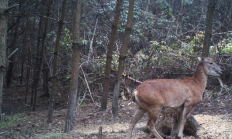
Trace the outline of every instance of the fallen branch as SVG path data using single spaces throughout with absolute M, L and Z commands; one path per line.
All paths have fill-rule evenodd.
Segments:
M 85 81 L 90 94 L 90 96 L 93 102 L 95 102 L 92 96 L 92 92 L 91 91 L 87 80 L 84 72 L 82 67 L 80 66 L 81 69 L 84 76 Z
M 224 86 L 223 83 L 221 80 L 219 76 L 218 78 L 217 78 L 220 84 L 221 88 L 220 92 L 218 93 L 221 94 L 224 88 L 226 88 L 225 84 Z

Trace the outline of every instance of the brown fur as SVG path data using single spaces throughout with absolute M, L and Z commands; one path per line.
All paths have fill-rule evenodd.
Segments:
M 145 81 L 137 87 L 137 88 L 132 94 L 132 99 L 136 102 L 137 106 L 137 110 L 131 122 L 128 134 L 128 138 L 131 138 L 132 131 L 134 127 L 138 120 L 142 117 L 144 113 L 148 112 L 149 116 L 149 120 L 147 124 L 148 127 L 151 131 L 158 139 L 163 139 L 156 130 L 155 127 L 156 120 L 158 119 L 159 113 L 177 113 L 179 118 L 178 125 L 178 137 L 183 138 L 183 127 L 186 120 L 187 115 L 190 111 L 193 108 L 202 101 L 202 97 L 207 83 L 207 75 L 218 76 L 221 72 L 220 67 L 210 58 L 200 58 L 199 61 L 200 61 L 196 69 L 195 75 L 192 77 L 187 77 L 180 79 L 150 79 Z

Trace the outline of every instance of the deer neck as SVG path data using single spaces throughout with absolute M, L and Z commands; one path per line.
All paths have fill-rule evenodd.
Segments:
M 208 76 L 205 74 L 203 66 L 203 63 L 200 62 L 197 67 L 196 69 L 196 73 L 195 71 L 194 77 L 201 87 L 202 91 L 201 91 L 203 94 L 203 90 L 204 91 L 207 84 L 207 80 Z

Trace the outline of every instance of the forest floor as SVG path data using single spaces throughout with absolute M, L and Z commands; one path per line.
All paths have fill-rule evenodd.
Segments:
M 66 108 L 66 104 L 56 104 L 53 116 L 53 120 L 52 124 L 48 126 L 47 122 L 47 116 L 48 98 L 43 98 L 37 102 L 40 104 L 35 112 L 31 111 L 29 104 L 24 103 L 24 99 L 20 93 L 16 93 L 11 90 L 6 90 L 10 93 L 4 94 L 5 98 L 3 107 L 6 114 L 3 118 L 0 128 L 0 138 L 3 139 L 75 139 L 97 139 L 99 128 L 102 127 L 103 139 L 125 139 L 129 123 L 135 111 L 135 104 L 130 100 L 124 101 L 120 101 L 119 114 L 118 118 L 113 121 L 111 119 L 111 102 L 109 99 L 107 111 L 99 112 L 100 106 L 100 102 L 90 103 L 82 103 L 77 111 L 74 130 L 68 134 L 63 132 L 65 123 Z M 198 133 L 200 139 L 232 139 L 232 91 L 220 94 L 212 91 L 208 91 L 207 95 L 202 103 L 198 105 L 196 109 L 191 113 L 201 126 L 201 128 Z M 153 138 L 150 135 L 142 130 L 133 130 L 133 139 Z M 147 114 L 145 114 L 142 119 L 138 122 L 136 126 L 145 126 L 148 118 Z M 193 139 L 194 137 L 185 136 L 185 139 Z

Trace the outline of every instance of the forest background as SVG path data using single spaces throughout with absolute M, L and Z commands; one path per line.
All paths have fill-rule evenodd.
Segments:
M 115 84 L 120 80 L 119 87 L 119 97 L 121 102 L 130 98 L 130 92 L 142 81 L 147 79 L 168 78 L 179 78 L 192 75 L 196 65 L 198 56 L 208 56 L 213 57 L 223 70 L 222 80 L 225 85 L 230 86 L 232 81 L 232 0 L 136 0 L 134 4 L 133 17 L 130 36 L 128 47 L 124 56 L 121 52 L 127 27 L 129 6 L 130 2 L 127 0 L 122 1 L 119 17 L 116 21 L 116 5 L 120 0 L 90 0 L 79 3 L 81 8 L 79 27 L 78 50 L 80 54 L 80 58 L 77 89 L 77 98 L 75 104 L 78 108 L 83 105 L 93 103 L 97 105 L 101 105 L 101 110 L 107 109 L 107 98 L 111 102 L 115 88 Z M 74 25 L 73 18 L 75 14 L 75 6 L 76 1 L 56 0 L 57 1 L 49 0 L 1 0 L 0 4 L 7 3 L 9 8 L 5 12 L 1 13 L 1 17 L 7 16 L 7 23 L 0 22 L 1 29 L 7 26 L 7 42 L 5 45 L 5 50 L 1 49 L 1 57 L 7 58 L 1 64 L 1 80 L 3 92 L 1 92 L 2 106 L 1 115 L 13 115 L 17 113 L 22 113 L 26 111 L 50 110 L 50 118 L 47 122 L 52 124 L 52 111 L 59 109 L 66 109 L 71 102 L 67 100 L 70 92 L 73 65 L 72 58 L 74 49 L 73 36 Z M 111 57 L 108 53 L 114 27 L 117 27 L 116 32 L 116 38 Z M 210 78 L 208 88 L 213 90 L 215 86 L 219 86 L 218 80 L 214 78 Z M 119 61 L 125 59 L 124 69 L 122 75 L 118 79 L 119 69 Z M 108 58 L 112 58 L 111 60 L 109 77 L 106 76 L 107 67 L 106 64 Z M 109 84 L 108 90 L 104 90 L 105 83 Z M 207 15 L 212 15 L 211 19 L 207 20 Z M 102 102 L 106 97 L 106 103 Z M 2 52 L 7 53 L 4 57 Z M 209 40 L 206 40 L 207 36 L 209 36 Z M 110 93 L 105 95 L 105 91 Z M 19 103 L 24 103 L 17 107 Z

